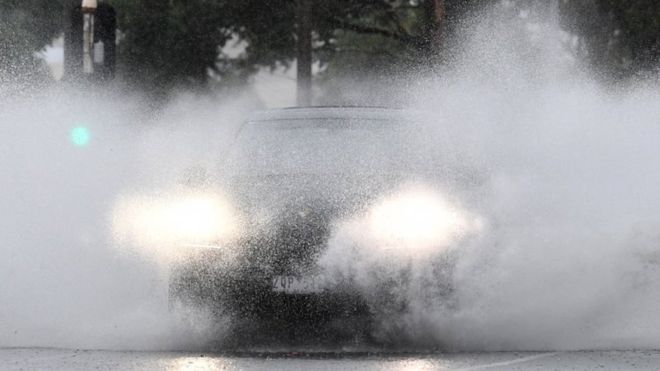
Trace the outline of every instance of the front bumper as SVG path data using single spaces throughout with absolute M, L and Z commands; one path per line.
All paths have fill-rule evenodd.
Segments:
M 312 345 L 333 346 L 339 344 L 367 343 L 372 325 L 370 308 L 358 292 L 345 287 L 328 289 L 312 293 L 287 293 L 275 290 L 273 286 L 273 274 L 261 265 L 243 266 L 233 269 L 222 268 L 203 259 L 189 262 L 172 270 L 170 281 L 170 304 L 179 303 L 171 307 L 185 306 L 201 308 L 214 315 L 218 320 L 228 322 L 230 326 L 227 334 L 223 334 L 223 345 L 233 347 L 261 345 Z

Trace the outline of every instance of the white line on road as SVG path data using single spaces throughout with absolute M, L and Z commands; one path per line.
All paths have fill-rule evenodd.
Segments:
M 515 359 L 516 360 L 498 362 L 482 365 L 474 366 L 463 368 L 457 370 L 464 371 L 480 370 L 487 369 L 497 367 L 509 366 L 521 363 L 523 363 L 535 360 L 553 356 L 559 354 L 559 352 L 554 352 L 550 353 L 545 353 L 526 357 Z

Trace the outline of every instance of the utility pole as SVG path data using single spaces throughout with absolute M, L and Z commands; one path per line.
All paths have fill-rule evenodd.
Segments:
M 297 0 L 297 9 L 296 13 L 297 23 L 297 105 L 303 107 L 310 106 L 312 102 L 312 22 L 313 0 Z

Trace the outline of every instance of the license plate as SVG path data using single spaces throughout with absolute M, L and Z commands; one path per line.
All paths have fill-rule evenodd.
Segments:
M 322 275 L 306 276 L 301 276 L 283 275 L 273 277 L 271 281 L 272 285 L 272 291 L 288 294 L 301 294 L 318 293 L 323 291 L 325 286 L 325 279 Z

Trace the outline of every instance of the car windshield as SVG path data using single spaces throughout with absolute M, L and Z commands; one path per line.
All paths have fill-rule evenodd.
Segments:
M 322 118 L 324 119 L 300 119 L 247 122 L 240 131 L 228 157 L 228 167 L 234 176 L 298 175 L 307 174 L 313 175 L 359 173 L 385 174 L 394 173 L 421 167 L 424 161 L 420 158 L 411 138 L 415 133 L 414 123 L 399 120 L 347 119 Z

